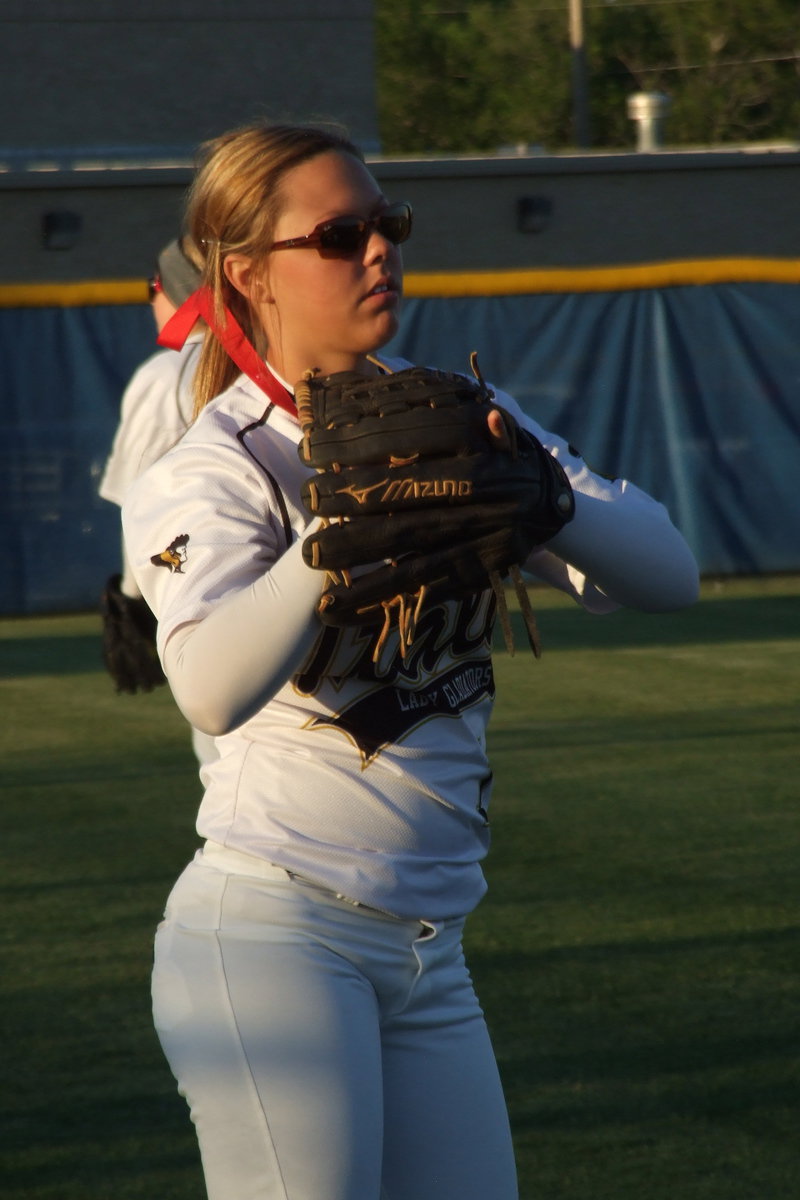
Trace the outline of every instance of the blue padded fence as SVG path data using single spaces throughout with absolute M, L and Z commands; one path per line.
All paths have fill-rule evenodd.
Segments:
M 800 491 L 796 483 L 800 458 L 800 284 L 731 283 L 596 293 L 407 299 L 401 331 L 386 350 L 420 363 L 467 371 L 469 352 L 476 349 L 485 378 L 515 395 L 525 410 L 572 441 L 596 470 L 626 476 L 664 502 L 691 544 L 706 575 L 800 571 Z M 119 564 L 119 510 L 97 497 L 97 484 L 114 434 L 122 390 L 135 367 L 155 350 L 153 320 L 145 305 L 104 306 L 0 309 L 0 446 L 0 612 L 7 614 L 72 611 L 95 607 L 103 581 Z

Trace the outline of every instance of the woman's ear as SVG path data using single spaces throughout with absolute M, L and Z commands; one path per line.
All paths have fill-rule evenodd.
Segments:
M 256 271 L 252 259 L 246 255 L 230 254 L 224 259 L 223 268 L 226 277 L 230 284 L 252 304 L 259 302 L 269 302 L 272 298 L 264 275 Z
M 230 254 L 224 259 L 223 266 L 224 273 L 229 283 L 249 301 L 250 298 L 253 276 L 252 260 L 247 256 L 236 254 Z

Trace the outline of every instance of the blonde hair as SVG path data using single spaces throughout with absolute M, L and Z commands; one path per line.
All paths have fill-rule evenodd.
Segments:
M 186 228 L 201 256 L 204 282 L 212 293 L 216 321 L 223 322 L 225 307 L 230 311 L 260 355 L 266 353 L 263 332 L 247 300 L 228 281 L 223 270 L 226 255 L 236 253 L 249 256 L 257 267 L 266 257 L 273 239 L 274 225 L 282 210 L 283 198 L 280 185 L 288 170 L 328 150 L 350 154 L 362 161 L 364 156 L 341 129 L 331 126 L 298 125 L 260 123 L 235 129 L 201 146 L 201 163 L 188 195 Z M 205 336 L 194 384 L 196 415 L 241 373 L 210 329 Z

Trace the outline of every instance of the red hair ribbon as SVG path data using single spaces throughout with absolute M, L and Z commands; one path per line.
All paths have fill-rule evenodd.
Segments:
M 214 309 L 213 295 L 208 285 L 204 285 L 189 297 L 164 326 L 157 339 L 158 344 L 174 350 L 182 349 L 193 327 L 200 318 L 206 323 L 234 363 L 260 387 L 272 401 L 291 414 L 297 415 L 292 396 L 274 376 L 249 341 L 228 307 L 224 307 L 224 325 L 218 321 Z

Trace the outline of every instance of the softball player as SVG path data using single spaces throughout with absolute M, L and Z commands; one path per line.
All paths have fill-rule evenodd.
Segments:
M 193 405 L 192 380 L 199 356 L 202 330 L 199 322 L 180 350 L 159 349 L 134 372 L 123 394 L 119 422 L 98 490 L 103 498 L 121 507 L 127 490 L 138 476 L 179 441 L 191 422 Z M 150 304 L 158 333 L 199 285 L 201 276 L 184 239 L 176 239 L 167 244 L 158 255 L 155 272 L 149 283 Z M 107 582 L 106 588 L 118 593 L 117 604 L 125 606 L 126 600 L 141 601 L 141 594 L 131 569 L 123 538 L 122 547 L 122 571 Z M 197 729 L 192 731 L 192 743 L 196 756 L 201 764 L 216 755 L 213 738 Z M 113 637 L 137 637 L 136 628 L 129 625 L 117 629 Z
M 130 484 L 150 465 L 175 445 L 191 422 L 193 404 L 192 381 L 203 333 L 198 329 L 188 337 L 182 352 L 161 348 L 143 363 L 130 379 L 123 396 L 118 427 L 99 487 L 99 495 L 120 507 Z M 158 256 L 156 270 L 149 284 L 151 308 L 158 333 L 201 283 L 200 271 L 184 251 L 181 241 L 176 240 L 169 243 Z M 123 580 L 130 583 L 132 589 L 128 594 L 135 595 L 138 590 L 127 570 Z
M 484 738 L 493 700 L 490 599 L 482 595 L 422 612 L 411 652 L 403 659 L 394 633 L 373 662 L 374 632 L 323 628 L 316 615 L 323 574 L 305 567 L 300 546 L 310 520 L 298 496 L 304 476 L 290 386 L 306 369 L 378 371 L 371 356 L 396 332 L 402 283 L 401 244 L 411 227 L 405 206 L 390 206 L 354 146 L 334 132 L 287 126 L 253 126 L 210 142 L 190 196 L 189 229 L 205 255 L 205 290 L 189 300 L 165 334 L 179 340 L 202 309 L 211 320 L 195 382 L 202 413 L 182 440 L 132 487 L 124 506 L 125 536 L 137 582 L 159 619 L 158 646 L 176 700 L 192 724 L 217 736 L 220 756 L 202 770 L 206 790 L 196 824 L 203 844 L 172 890 L 156 939 L 153 994 L 156 1029 L 196 1126 L 209 1198 L 218 1200 L 513 1200 L 517 1195 L 511 1136 L 495 1060 L 460 945 L 464 920 L 484 894 L 491 779 Z M 646 610 L 679 608 L 697 598 L 697 566 L 663 507 L 627 482 L 600 479 L 558 439 L 525 417 L 510 396 L 497 396 L 564 464 L 576 496 L 576 518 L 526 565 L 594 613 L 627 605 Z

